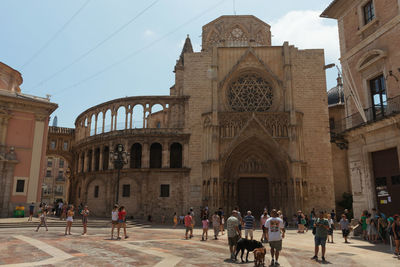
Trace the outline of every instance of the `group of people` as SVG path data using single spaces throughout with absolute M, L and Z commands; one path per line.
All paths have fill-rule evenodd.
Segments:
M 385 214 L 376 209 L 372 209 L 371 213 L 367 210 L 363 210 L 359 224 L 361 225 L 363 234 L 362 235 L 364 240 L 374 243 L 382 242 L 386 244 L 393 240 L 395 244 L 396 248 L 396 253 L 400 258 L 400 216 L 396 215 L 387 217 Z
M 53 212 L 49 206 L 44 203 L 40 203 L 38 211 L 37 213 L 40 220 L 40 221 L 35 231 L 36 231 L 37 233 L 41 226 L 45 227 L 46 231 L 48 231 L 47 222 L 47 216 L 51 213 Z M 64 212 L 58 213 L 61 219 L 64 215 L 66 218 L 66 222 L 65 235 L 71 235 L 71 229 L 74 219 L 75 214 L 75 210 L 74 205 L 70 205 L 68 206 L 64 205 L 64 206 L 66 210 L 65 215 Z M 88 206 L 84 206 L 83 208 L 79 210 L 79 214 L 81 215 L 82 219 L 83 232 L 82 235 L 86 235 L 87 233 L 87 227 L 89 212 Z M 32 211 L 28 220 L 28 221 L 32 221 L 33 211 Z M 32 205 L 34 204 L 33 202 Z
M 121 241 L 120 230 L 122 228 L 123 228 L 124 234 L 124 238 L 127 239 L 128 237 L 126 229 L 126 222 L 127 214 L 126 210 L 124 206 L 120 206 L 117 204 L 115 204 L 113 209 L 111 213 L 111 220 L 112 218 L 111 225 L 112 229 L 111 230 L 111 240 L 115 239 L 114 238 L 114 230 L 116 226 L 117 228 L 117 235 L 116 239 Z
M 279 254 L 282 249 L 282 240 L 285 236 L 285 225 L 282 214 L 279 214 L 277 210 L 273 209 L 269 215 L 267 211 L 264 211 L 261 222 L 264 222 L 262 226 L 263 232 L 262 239 L 268 240 L 270 248 L 271 258 L 271 265 L 278 265 Z M 247 211 L 247 215 L 242 219 L 240 212 L 236 209 L 234 209 L 231 215 L 227 220 L 226 224 L 227 224 L 228 243 L 230 251 L 231 256 L 231 260 L 236 260 L 235 253 L 237 244 L 240 238 L 242 238 L 242 224 L 244 225 L 245 233 L 245 238 L 253 240 L 253 232 L 255 228 L 255 219 L 251 212 L 252 211 Z
M 219 208 L 217 212 L 216 210 L 210 219 L 210 215 L 208 207 L 203 208 L 200 215 L 203 232 L 202 233 L 202 241 L 208 240 L 208 232 L 211 222 L 213 227 L 214 235 L 214 239 L 217 240 L 220 233 L 223 235 L 224 233 L 224 226 L 225 222 L 224 213 L 222 209 L 223 208 Z M 190 208 L 186 215 L 183 219 L 183 223 L 185 227 L 185 239 L 189 239 L 193 237 L 193 229 L 196 222 L 195 218 L 195 214 L 193 208 Z M 174 214 L 173 220 L 174 224 L 174 228 L 176 228 L 178 223 L 178 218 L 175 212 Z

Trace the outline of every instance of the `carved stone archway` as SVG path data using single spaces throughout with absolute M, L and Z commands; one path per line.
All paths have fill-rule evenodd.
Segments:
M 290 178 L 290 161 L 289 157 L 282 147 L 277 143 L 254 116 L 241 131 L 222 156 L 221 161 L 221 177 L 220 182 L 221 202 L 225 210 L 231 210 L 237 206 L 245 206 L 240 208 L 250 209 L 257 215 L 261 212 L 264 207 L 280 209 L 287 214 L 293 213 L 294 205 L 293 183 Z M 248 186 L 251 190 L 245 194 L 253 199 L 253 204 L 254 208 L 241 202 L 243 191 L 239 186 Z M 246 182 L 261 185 L 266 185 L 266 188 L 257 188 L 257 185 L 251 186 Z M 256 195 L 261 196 L 262 199 L 257 199 Z

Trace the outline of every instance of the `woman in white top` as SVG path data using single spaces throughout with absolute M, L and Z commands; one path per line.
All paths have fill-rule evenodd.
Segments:
M 330 214 L 327 214 L 328 221 L 329 225 L 328 235 L 327 239 L 328 243 L 331 242 L 329 243 L 334 243 L 333 240 L 333 232 L 335 225 L 334 227 L 334 223 L 333 219 L 332 219 Z M 331 239 L 331 241 L 328 240 Z
M 66 236 L 68 231 L 68 235 L 71 235 L 71 229 L 73 221 L 74 211 L 74 207 L 72 204 L 71 206 L 67 213 L 67 220 L 66 218 L 67 225 L 65 230 L 65 234 Z
M 112 227 L 111 236 L 111 240 L 113 240 L 113 237 L 114 229 L 117 225 L 118 227 L 118 205 L 115 205 L 113 209 L 111 214 L 112 218 Z

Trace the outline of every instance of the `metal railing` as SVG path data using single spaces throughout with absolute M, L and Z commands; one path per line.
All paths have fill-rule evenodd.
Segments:
M 73 134 L 75 130 L 76 129 L 71 128 L 61 127 L 53 126 L 49 126 L 49 133 L 58 134 Z
M 347 117 L 340 121 L 335 121 L 335 125 L 330 129 L 332 133 L 340 133 L 356 128 L 360 126 L 369 124 L 383 119 L 396 114 L 400 113 L 400 95 L 399 95 L 392 98 L 388 98 L 381 106 L 373 106 L 368 108 L 364 110 L 366 117 L 367 122 L 364 122 L 360 113 L 358 112 L 351 115 Z

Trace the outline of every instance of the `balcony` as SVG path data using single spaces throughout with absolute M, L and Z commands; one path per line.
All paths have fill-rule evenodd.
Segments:
M 362 118 L 360 113 L 358 112 L 346 117 L 341 121 L 335 122 L 335 126 L 329 130 L 331 130 L 331 134 L 336 135 L 341 134 L 346 131 L 347 131 L 366 125 L 373 123 L 394 115 L 400 113 L 400 95 L 392 98 L 388 98 L 382 105 L 383 108 L 371 107 L 364 109 L 367 121 L 365 123 Z

